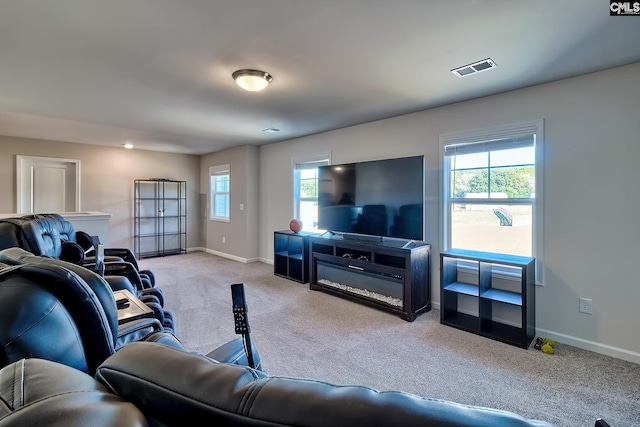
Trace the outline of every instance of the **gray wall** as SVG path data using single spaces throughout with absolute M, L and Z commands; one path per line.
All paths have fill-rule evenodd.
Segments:
M 14 213 L 16 209 L 16 155 L 22 155 L 77 159 L 81 160 L 80 192 L 81 210 L 106 212 L 112 215 L 110 222 L 110 247 L 133 247 L 133 191 L 135 179 L 164 178 L 187 181 L 187 222 L 188 228 L 187 247 L 201 247 L 201 224 L 198 214 L 200 210 L 199 189 L 199 156 L 164 153 L 63 142 L 37 140 L 0 136 L 0 213 Z
M 258 254 L 258 247 L 257 243 L 259 238 L 258 225 L 259 209 L 258 196 L 259 162 L 259 147 L 246 145 L 202 156 L 200 160 L 200 187 L 202 191 L 202 199 L 207 201 L 202 208 L 204 229 L 206 238 L 205 247 L 208 252 L 221 255 L 244 262 L 257 260 Z M 209 168 L 218 165 L 230 164 L 230 222 L 225 222 L 209 220 L 209 187 L 210 177 Z
M 292 187 L 292 158 L 330 151 L 333 164 L 403 156 L 425 155 L 425 240 L 433 244 L 432 298 L 439 302 L 438 254 L 440 249 L 440 134 L 456 132 L 540 119 L 544 119 L 545 133 L 544 180 L 544 227 L 545 284 L 537 289 L 537 327 L 539 335 L 554 337 L 562 342 L 640 362 L 640 335 L 636 332 L 640 321 L 640 285 L 635 270 L 638 259 L 640 197 L 638 187 L 640 180 L 640 86 L 637 78 L 640 74 L 640 63 L 502 94 L 261 147 L 260 156 L 260 258 L 273 260 L 273 230 L 286 229 L 293 212 Z M 581 314 L 578 310 L 578 297 L 593 298 L 594 315 Z

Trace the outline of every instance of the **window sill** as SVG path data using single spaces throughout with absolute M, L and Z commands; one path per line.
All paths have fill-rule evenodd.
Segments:
M 213 218 L 209 218 L 210 221 L 219 222 L 225 222 L 229 223 L 230 221 L 230 219 L 229 218 L 215 217 Z

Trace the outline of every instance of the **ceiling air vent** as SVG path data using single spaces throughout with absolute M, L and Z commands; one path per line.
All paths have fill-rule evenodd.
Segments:
M 463 77 L 480 72 L 495 68 L 498 66 L 494 61 L 489 58 L 487 59 L 457 68 L 451 70 L 451 72 L 459 77 Z

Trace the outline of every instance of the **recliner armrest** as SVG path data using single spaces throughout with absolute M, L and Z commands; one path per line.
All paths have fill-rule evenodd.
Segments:
M 0 262 L 10 265 L 19 265 L 23 264 L 36 257 L 34 254 L 22 248 L 18 247 L 12 247 L 0 250 Z
M 118 331 L 115 344 L 115 350 L 117 351 L 126 345 L 133 342 L 143 340 L 147 337 L 152 335 L 155 333 L 163 331 L 163 327 L 158 319 L 154 318 L 145 318 L 141 319 L 138 319 L 123 323 L 118 325 Z
M 104 277 L 105 281 L 109 284 L 110 288 L 114 291 L 122 290 L 126 290 L 134 294 L 138 291 L 136 288 L 130 281 L 127 277 L 118 275 L 105 275 Z
M 104 248 L 104 253 L 105 257 L 116 257 L 122 259 L 122 261 L 132 263 L 137 270 L 138 268 L 137 260 L 131 250 L 127 248 Z M 95 250 L 91 249 L 86 252 L 86 256 L 95 256 Z
M 247 355 L 243 338 L 236 338 L 206 354 L 207 357 L 222 363 L 230 363 L 245 366 L 249 366 Z M 255 365 L 258 369 L 263 370 L 259 353 L 256 347 L 252 343 L 252 349 Z
M 104 276 L 125 276 L 136 288 L 140 290 L 148 288 L 143 282 L 135 266 L 127 262 L 104 262 Z M 95 269 L 95 263 L 87 263 L 82 266 L 91 270 Z
M 84 251 L 81 246 L 76 243 L 69 241 L 61 241 L 61 252 L 59 258 L 64 261 L 70 262 L 74 264 L 81 265 L 85 259 L 85 255 Z

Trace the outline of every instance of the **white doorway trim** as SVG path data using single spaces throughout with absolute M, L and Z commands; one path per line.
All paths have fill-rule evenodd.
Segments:
M 16 179 L 17 189 L 16 193 L 17 199 L 16 213 L 34 213 L 34 172 L 39 168 L 60 168 L 66 170 L 65 176 L 66 188 L 60 188 L 61 197 L 65 197 L 64 206 L 66 207 L 63 211 L 74 212 L 80 211 L 80 160 L 76 159 L 69 159 L 16 155 Z

